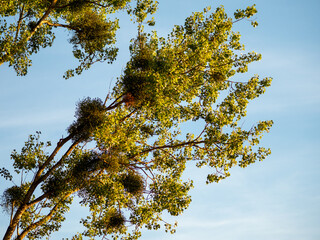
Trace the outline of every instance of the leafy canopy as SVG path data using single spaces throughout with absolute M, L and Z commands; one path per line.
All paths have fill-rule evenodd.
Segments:
M 108 237 L 115 239 L 138 239 L 142 228 L 158 230 L 163 224 L 166 231 L 174 233 L 176 225 L 165 222 L 162 215 L 165 211 L 174 216 L 180 215 L 190 204 L 192 198 L 187 194 L 193 186 L 192 180 L 185 181 L 182 176 L 188 162 L 195 162 L 197 167 L 209 166 L 213 171 L 207 176 L 207 183 L 218 182 L 230 175 L 230 169 L 235 166 L 245 167 L 270 155 L 270 150 L 257 146 L 263 133 L 269 131 L 273 121 L 261 121 L 248 130 L 242 128 L 240 123 L 246 115 L 246 107 L 250 101 L 260 96 L 271 83 L 271 79 L 254 76 L 246 82 L 234 81 L 236 74 L 247 72 L 249 63 L 260 60 L 261 56 L 254 52 L 244 53 L 244 45 L 240 43 L 240 34 L 232 30 L 233 24 L 242 19 L 251 17 L 257 12 L 254 6 L 236 12 L 233 18 L 227 16 L 222 6 L 211 12 L 210 8 L 191 14 L 182 26 L 175 26 L 167 38 L 159 37 L 155 31 L 148 33 L 143 30 L 143 23 L 154 25 L 154 20 L 146 20 L 148 15 L 155 11 L 157 5 L 151 0 L 140 0 L 135 7 L 128 10 L 138 24 L 138 35 L 130 44 L 131 57 L 113 90 L 105 100 L 86 98 L 78 103 L 74 121 L 67 129 L 69 136 L 61 139 L 49 154 L 50 143 L 41 143 L 39 134 L 31 135 L 20 153 L 14 151 L 11 156 L 16 172 L 22 174 L 33 173 L 33 177 L 27 177 L 21 186 L 15 185 L 4 192 L 2 204 L 11 214 L 11 220 L 4 239 L 12 239 L 15 229 L 19 230 L 15 239 L 40 239 L 58 231 L 75 196 L 80 197 L 80 204 L 89 209 L 90 214 L 81 220 L 86 229 L 83 233 L 76 234 L 73 239 Z M 114 42 L 115 21 L 105 20 L 105 14 L 127 7 L 127 1 L 82 1 L 50 1 L 37 1 L 36 11 L 21 20 L 21 28 L 27 28 L 26 19 L 39 19 L 43 12 L 50 11 L 50 18 L 26 31 L 26 38 L 20 30 L 16 42 L 26 47 L 19 50 L 9 50 L 2 55 L 22 74 L 28 65 L 24 61 L 32 52 L 29 47 L 32 42 L 49 37 L 54 26 L 69 24 L 67 28 L 74 31 L 70 41 L 75 46 L 74 55 L 86 66 L 86 57 L 90 56 L 113 59 L 114 51 L 105 47 Z M 15 14 L 23 10 L 24 14 L 36 6 L 26 1 L 21 6 L 10 1 L 1 9 L 5 16 Z M 189 132 L 180 129 L 195 121 L 198 127 Z M 0 174 L 8 180 L 13 178 L 7 170 L 2 169 Z M 49 38 L 37 46 L 46 46 Z M 68 146 L 67 150 L 62 150 L 64 145 Z M 62 18 L 66 23 L 59 23 Z M 17 30 L 10 30 L 12 34 Z
M 117 19 L 108 16 L 120 10 L 130 9 L 128 4 L 131 0 L 21 0 L 17 1 L 11 0 L 0 0 L 0 14 L 1 18 L 0 25 L 0 64 L 8 62 L 9 66 L 13 66 L 18 75 L 26 75 L 28 69 L 31 65 L 31 55 L 38 52 L 42 48 L 51 47 L 55 38 L 54 28 L 62 28 L 68 30 L 71 36 L 69 41 L 73 46 L 73 54 L 75 58 L 79 60 L 79 66 L 66 72 L 64 77 L 69 78 L 75 74 L 79 74 L 84 70 L 89 68 L 95 62 L 103 61 L 114 62 L 117 53 L 117 49 L 114 45 L 116 31 L 119 27 Z

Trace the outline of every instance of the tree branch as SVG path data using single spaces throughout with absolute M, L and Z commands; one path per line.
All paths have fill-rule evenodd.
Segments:
M 74 149 L 80 142 L 81 141 L 77 141 L 73 143 L 66 152 L 61 158 L 53 167 L 49 169 L 47 173 L 40 177 L 37 182 L 41 183 L 42 182 L 50 175 L 51 175 L 53 171 L 57 169 L 57 168 L 63 164 L 64 159 L 70 155 L 70 154 Z
M 21 27 L 21 23 L 23 19 L 24 5 L 23 3 L 21 10 L 20 8 L 20 12 L 19 17 L 17 28 L 16 31 L 15 40 L 14 38 L 14 43 L 17 41 L 19 33 Z
M 49 25 L 49 26 L 58 27 L 62 27 L 74 30 L 76 30 L 74 31 L 79 30 L 77 28 L 73 27 L 70 25 L 55 23 L 50 22 L 46 20 L 44 21 L 43 22 L 43 23 Z
M 45 163 L 41 166 L 34 177 L 33 181 L 22 203 L 17 210 L 13 218 L 11 223 L 8 227 L 3 239 L 4 240 L 10 240 L 20 220 L 22 215 L 28 208 L 28 204 L 34 192 L 37 187 L 41 182 L 39 179 L 41 175 L 44 170 L 54 158 L 55 156 L 66 142 L 68 142 L 72 137 L 72 135 L 69 135 L 69 136 L 65 138 L 60 140 L 57 145 L 57 146 L 52 153 L 48 158 Z
M 58 1 L 59 0 L 52 0 L 50 5 L 47 10 L 44 14 L 38 21 L 36 25 L 26 40 L 27 41 L 34 35 L 39 27 L 43 24 L 45 20 L 49 15 L 54 8 Z
M 28 208 L 40 202 L 44 199 L 49 196 L 49 193 L 46 193 L 40 196 L 34 200 L 27 204 Z
M 61 201 L 65 200 L 68 197 L 73 193 L 68 193 L 70 194 L 66 195 L 64 199 L 63 199 L 53 207 L 48 215 L 36 222 L 28 226 L 21 234 L 16 237 L 16 240 L 21 240 L 26 237 L 26 236 L 29 232 L 42 225 L 48 221 L 52 218 L 54 214 L 57 210 L 61 203 Z
M 190 146 L 195 145 L 205 143 L 205 141 L 190 141 L 188 142 L 183 142 L 178 144 L 172 145 L 165 145 L 153 147 L 149 149 L 147 149 L 131 157 L 131 159 L 143 154 L 146 153 L 156 150 L 160 149 L 171 148 L 175 148 L 182 147 L 188 145 L 192 145 Z

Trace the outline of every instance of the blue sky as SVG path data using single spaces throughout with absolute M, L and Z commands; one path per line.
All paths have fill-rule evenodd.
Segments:
M 163 230 L 147 232 L 143 235 L 142 240 L 190 240 L 198 239 L 249 240 L 299 240 L 303 239 L 314 240 L 320 239 L 320 181 L 319 173 L 320 147 L 319 135 L 320 111 L 320 65 L 320 20 L 319 16 L 320 4 L 318 0 L 301 1 L 295 0 L 219 1 L 195 0 L 161 0 L 156 18 L 156 30 L 165 36 L 175 24 L 183 24 L 185 18 L 195 11 L 200 11 L 208 5 L 213 9 L 223 4 L 228 12 L 232 13 L 237 9 L 256 3 L 258 11 L 257 19 L 259 26 L 253 29 L 248 22 L 242 22 L 234 27 L 242 33 L 242 41 L 249 51 L 253 50 L 262 53 L 262 60 L 251 65 L 245 78 L 258 73 L 261 77 L 274 77 L 273 83 L 266 93 L 249 105 L 246 125 L 250 127 L 255 121 L 272 119 L 275 123 L 269 134 L 263 138 L 262 145 L 271 148 L 273 154 L 265 160 L 243 169 L 236 168 L 231 171 L 231 177 L 217 184 L 205 185 L 207 169 L 198 169 L 190 167 L 184 176 L 195 179 L 195 187 L 191 192 L 193 202 L 183 215 L 176 218 L 167 217 L 173 221 L 178 220 L 179 226 L 176 235 L 165 234 Z M 63 72 L 76 64 L 72 56 L 65 32 L 59 32 L 54 47 L 42 50 L 33 57 L 33 65 L 26 77 L 16 77 L 14 71 L 6 65 L 0 66 L 0 167 L 4 166 L 10 168 L 10 154 L 13 149 L 20 149 L 28 135 L 38 130 L 42 131 L 42 139 L 54 142 L 66 134 L 65 129 L 73 120 L 75 102 L 86 96 L 104 98 L 108 91 L 110 82 L 114 83 L 123 69 L 128 58 L 128 42 L 137 33 L 126 17 L 120 24 L 121 28 L 118 34 L 118 43 L 121 50 L 117 61 L 114 65 L 98 64 L 78 77 L 67 80 L 62 79 Z M 64 227 L 51 239 L 58 239 L 71 236 L 70 230 L 76 226 L 82 209 L 76 205 L 69 214 Z M 4 233 L 9 217 L 1 214 L 0 221 L 0 236 Z M 1 178 L 0 188 L 1 192 L 8 186 Z

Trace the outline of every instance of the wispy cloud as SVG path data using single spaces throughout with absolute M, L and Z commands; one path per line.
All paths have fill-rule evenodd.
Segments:
M 0 129 L 3 128 L 13 128 L 18 127 L 35 126 L 39 126 L 57 124 L 64 122 L 71 122 L 73 118 L 73 110 L 69 109 L 61 109 L 63 110 L 47 111 L 46 111 L 38 113 L 24 113 L 26 114 L 19 113 L 8 116 L 4 116 L 0 121 Z

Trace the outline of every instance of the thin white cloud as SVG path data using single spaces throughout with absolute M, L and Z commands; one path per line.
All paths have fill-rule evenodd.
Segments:
M 18 127 L 35 126 L 39 126 L 57 124 L 64 122 L 71 122 L 73 118 L 73 110 L 67 109 L 62 109 L 64 110 L 47 111 L 39 113 L 31 113 L 21 114 L 21 113 L 14 115 L 3 117 L 0 121 L 0 129 L 3 128 L 13 128 Z

